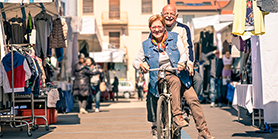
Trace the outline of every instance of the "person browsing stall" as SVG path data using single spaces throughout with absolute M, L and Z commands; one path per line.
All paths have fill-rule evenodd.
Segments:
M 152 15 L 149 19 L 149 28 L 151 32 L 149 38 L 143 42 L 142 46 L 133 63 L 133 67 L 136 69 L 140 69 L 146 72 L 150 69 L 158 68 L 171 67 L 178 68 L 178 72 L 185 71 L 185 64 L 188 58 L 186 51 L 180 36 L 174 32 L 167 32 L 165 28 L 166 28 L 166 24 L 163 16 L 159 15 Z M 183 78 L 186 76 L 177 77 L 177 72 L 173 71 L 174 72 L 166 72 L 166 80 L 169 86 L 169 90 L 172 94 L 172 102 L 171 100 L 172 107 L 173 121 L 180 127 L 184 127 L 188 125 L 188 124 L 182 117 L 181 100 L 181 96 L 185 97 L 186 100 L 192 111 L 197 128 L 200 130 L 200 136 L 205 136 L 205 139 L 212 138 L 209 133 L 206 126 L 207 126 L 200 103 L 196 94 L 193 87 L 186 88 L 184 81 L 187 80 Z M 149 75 L 150 79 L 149 90 L 147 96 L 147 113 L 148 121 L 152 122 L 153 126 L 151 127 L 153 136 L 156 136 L 157 127 L 156 126 L 156 118 L 157 102 L 159 98 L 158 85 L 161 80 L 158 76 L 158 71 L 150 71 Z

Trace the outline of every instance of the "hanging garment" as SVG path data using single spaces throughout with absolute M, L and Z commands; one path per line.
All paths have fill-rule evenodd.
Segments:
M 6 35 L 6 44 L 8 44 L 8 42 L 11 38 L 12 37 L 12 33 L 11 24 L 9 22 L 5 21 L 3 23 L 5 35 Z
M 63 17 L 61 20 L 61 21 L 63 29 L 63 33 L 65 42 L 65 49 L 67 46 L 67 40 L 68 26 L 66 21 Z
M 268 12 L 277 13 L 278 11 L 278 0 L 257 0 L 257 5 L 260 9 L 261 11 Z
M 9 20 L 9 21 L 11 25 L 11 29 L 12 33 L 11 42 L 13 44 L 22 44 L 27 42 L 25 38 L 24 37 L 26 34 L 26 20 L 24 20 L 21 18 L 13 18 Z
M 254 20 L 253 5 L 253 0 L 246 0 L 246 13 L 245 26 L 245 30 L 248 31 L 253 31 L 254 29 Z
M 245 29 L 246 18 L 247 8 L 246 9 L 247 1 L 245 0 L 235 0 L 234 4 L 234 8 L 233 12 L 234 14 L 233 27 L 232 33 L 236 35 L 261 35 L 265 33 L 264 15 L 268 14 L 264 12 L 261 12 L 259 8 L 257 7 L 257 3 L 252 0 L 253 15 L 254 21 L 254 30 L 250 32 L 247 32 Z
M 227 41 L 226 39 L 225 42 L 224 40 L 222 47 L 223 45 L 223 51 L 222 51 L 224 55 L 226 52 L 230 52 L 230 47 L 229 49 L 230 46 L 228 42 Z
M 32 29 L 34 28 L 31 14 L 29 12 L 28 16 L 27 27 L 26 34 L 27 32 L 27 42 L 30 43 L 30 37 L 32 33 Z
M 36 28 L 36 50 L 35 52 L 36 56 L 41 57 L 39 58 L 46 57 L 47 57 L 47 47 L 48 43 L 47 38 L 50 34 L 50 32 L 52 29 L 52 19 L 51 15 L 48 14 L 44 12 L 40 12 L 42 13 L 37 14 L 34 19 L 34 23 Z
M 50 48 L 62 48 L 66 47 L 65 42 L 66 40 L 65 35 L 63 31 L 63 27 L 61 19 L 57 18 L 57 19 L 53 21 L 53 28 L 50 34 Z
M 36 63 L 33 62 L 33 58 L 29 56 L 25 51 L 23 54 L 23 55 L 26 59 L 29 66 L 31 72 L 31 76 L 27 83 L 28 83 L 28 86 L 25 86 L 25 89 L 24 94 L 30 94 L 32 89 L 34 85 L 35 80 L 37 75 L 37 71 L 34 64 Z
M 25 57 L 17 52 L 14 52 L 13 55 L 14 79 L 14 92 L 24 92 L 25 82 L 26 81 L 31 78 L 31 73 L 30 68 Z M 11 53 L 8 53 L 2 60 L 0 67 L 0 86 L 3 86 L 5 94 L 6 93 L 11 93 L 12 91 L 12 78 L 11 57 Z
M 47 86 L 45 84 L 45 82 L 46 77 L 42 62 L 42 60 L 38 57 L 34 55 L 30 55 L 35 61 L 34 60 L 34 64 L 36 60 L 37 61 L 39 65 L 38 67 L 39 67 L 42 73 L 41 78 L 42 76 L 41 80 L 42 86 L 43 87 Z
M 245 52 L 246 54 L 247 50 L 247 46 L 246 41 L 245 41 L 240 37 L 239 36 L 240 44 L 240 50 L 241 52 Z
M 56 58 L 57 56 L 57 61 L 60 62 L 63 60 L 63 52 L 64 54 L 63 48 L 55 48 Z
M 233 34 L 232 37 L 232 43 L 239 51 L 240 49 L 240 36 L 236 35 Z
M 35 66 L 35 67 L 37 71 L 37 78 L 36 78 L 34 87 L 33 91 L 34 97 L 40 96 L 39 95 L 40 85 L 40 81 L 42 77 L 42 71 L 40 67 L 39 68 L 38 60 L 37 62 L 34 58 Z

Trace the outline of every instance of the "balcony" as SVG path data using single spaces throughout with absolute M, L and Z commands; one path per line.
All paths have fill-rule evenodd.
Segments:
M 120 12 L 116 11 L 114 12 L 102 12 L 102 24 L 105 25 L 127 25 L 128 23 L 128 16 L 127 12 Z

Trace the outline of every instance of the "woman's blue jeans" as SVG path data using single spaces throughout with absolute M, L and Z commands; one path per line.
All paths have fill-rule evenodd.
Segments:
M 90 86 L 93 88 L 91 89 L 97 92 L 95 94 L 93 91 L 92 95 L 92 99 L 93 101 L 95 97 L 95 108 L 99 109 L 100 107 L 100 102 L 101 92 L 99 88 L 99 85 L 96 86 Z

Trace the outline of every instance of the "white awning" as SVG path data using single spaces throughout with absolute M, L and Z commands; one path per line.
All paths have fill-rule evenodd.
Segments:
M 102 39 L 97 25 L 96 20 L 95 18 L 82 18 L 82 25 L 81 30 L 78 36 L 78 40 L 80 41 L 85 40 L 89 43 L 89 52 L 97 52 L 102 51 Z
M 122 49 L 105 49 L 101 52 L 90 52 L 89 55 L 90 57 L 94 58 L 95 62 L 100 63 L 106 63 L 111 62 L 116 63 L 120 63 L 124 62 L 124 57 L 126 52 Z
M 21 5 L 21 1 L 23 0 L 0 0 L 0 2 L 3 2 L 3 8 L 1 8 L 1 12 L 5 12 L 6 18 L 7 20 L 12 18 L 16 16 L 17 15 L 20 17 L 22 17 L 21 7 L 25 7 L 25 10 L 26 18 L 28 18 L 28 14 L 30 11 L 31 16 L 35 16 L 36 15 L 42 11 L 42 8 L 44 8 L 47 13 L 53 16 L 55 16 L 54 15 L 58 17 L 58 8 L 56 2 L 55 2 L 52 0 L 34 0 L 34 2 L 32 3 L 27 2 L 27 0 L 24 1 L 24 5 Z M 39 4 L 41 3 L 42 5 Z
M 210 16 L 195 18 L 192 19 L 193 25 L 195 30 L 196 29 L 200 29 L 204 28 L 208 26 L 214 26 L 221 23 L 229 22 L 233 22 L 233 15 L 231 14 L 232 15 L 228 14 L 230 15 L 218 15 Z
M 55 0 L 0 0 L 0 2 L 9 3 L 41 3 L 48 2 L 52 2 Z

